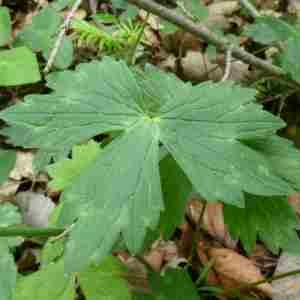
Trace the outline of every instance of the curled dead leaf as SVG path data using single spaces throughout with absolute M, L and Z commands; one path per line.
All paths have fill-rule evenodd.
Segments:
M 211 4 L 208 6 L 209 16 L 220 15 L 226 16 L 230 16 L 234 13 L 240 9 L 239 1 L 219 1 L 221 2 L 216 2 Z
M 210 248 L 208 251 L 209 258 L 215 261 L 214 265 L 214 269 L 225 288 L 230 288 L 237 287 L 241 284 L 249 284 L 257 282 L 264 279 L 264 278 L 259 269 L 255 266 L 251 260 L 237 253 L 230 249 L 222 248 Z M 268 296 L 272 295 L 273 291 L 272 286 L 268 283 L 262 283 L 264 284 L 257 285 L 255 289 L 259 290 Z
M 300 215 L 300 192 L 299 192 L 297 193 L 296 193 L 288 197 L 288 201 L 292 206 L 295 210 L 298 215 Z
M 223 244 L 230 248 L 236 248 L 237 241 L 233 240 L 231 237 L 227 227 L 224 222 L 223 207 L 223 203 L 207 203 L 205 210 L 203 213 L 202 222 L 201 226 L 213 237 L 219 241 Z M 188 210 L 187 212 L 193 222 L 197 224 L 201 215 L 202 215 L 203 203 L 196 199 L 192 199 L 188 204 Z
M 172 54 L 165 59 L 161 61 L 158 65 L 159 68 L 163 70 L 168 72 L 172 72 L 176 73 L 177 66 L 176 61 L 176 57 Z
M 212 80 L 217 81 L 221 79 L 223 75 L 223 71 L 221 69 L 218 64 L 211 62 L 207 56 L 198 51 L 188 51 L 185 57 L 183 57 L 180 61 L 182 69 L 183 77 L 188 80 L 196 81 L 200 82 L 204 80 Z
M 159 18 L 156 16 L 152 14 L 151 13 L 147 20 L 147 24 L 154 30 L 159 30 L 160 28 Z M 142 20 L 146 20 L 148 14 L 149 13 L 144 10 L 140 10 L 139 12 L 139 16 Z
M 227 17 L 230 16 L 240 8 L 238 1 L 223 1 L 219 2 L 213 3 L 208 6 L 208 12 L 209 12 L 208 16 L 203 22 L 204 25 L 210 28 L 216 28 L 226 30 L 230 28 L 231 24 L 231 20 Z
M 34 175 L 33 164 L 34 157 L 34 153 L 30 151 L 17 151 L 17 156 L 15 165 L 14 169 L 10 172 L 9 178 L 15 180 L 21 180 L 25 178 L 33 179 Z
M 0 202 L 11 201 L 13 200 L 13 197 L 17 191 L 19 187 L 20 183 L 19 181 L 11 180 L 10 179 L 8 180 L 0 186 Z

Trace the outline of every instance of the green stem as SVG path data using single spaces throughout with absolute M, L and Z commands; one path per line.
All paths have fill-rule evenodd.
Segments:
M 0 237 L 12 237 L 16 236 L 29 237 L 49 237 L 56 236 L 61 234 L 66 230 L 62 228 L 42 228 L 24 227 L 20 227 L 14 226 L 16 227 L 6 227 L 0 228 Z
M 250 289 L 256 287 L 261 284 L 268 283 L 285 278 L 296 275 L 300 274 L 300 269 L 297 269 L 292 271 L 276 275 L 269 278 L 263 279 L 252 283 L 244 284 L 240 285 L 239 287 L 226 290 L 224 290 L 220 293 L 228 295 L 233 295 L 233 296 L 242 291 Z
M 144 20 L 143 21 L 142 26 L 139 33 L 137 38 L 133 46 L 130 59 L 130 64 L 133 65 L 135 64 L 135 59 L 136 53 L 138 46 L 140 43 L 144 33 L 145 28 L 147 25 L 148 19 L 149 21 L 150 14 L 148 11 L 147 14 Z

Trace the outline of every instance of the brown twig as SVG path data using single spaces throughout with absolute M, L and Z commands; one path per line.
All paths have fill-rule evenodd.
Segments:
M 231 42 L 225 38 L 220 36 L 215 33 L 211 31 L 205 26 L 199 23 L 196 23 L 182 15 L 177 13 L 173 10 L 159 4 L 151 0 L 130 0 L 131 3 L 168 21 L 193 34 L 207 42 L 212 44 L 216 46 L 220 51 L 224 52 L 228 51 L 231 47 Z M 274 65 L 264 60 L 257 57 L 237 46 L 232 46 L 232 56 L 256 67 L 264 71 L 269 74 L 274 76 L 284 78 L 286 81 L 286 73 L 281 68 Z M 295 86 L 299 87 L 300 83 L 292 80 L 288 80 Z
M 53 48 L 52 49 L 50 53 L 49 58 L 46 65 L 44 69 L 44 73 L 48 73 L 50 70 L 53 64 L 58 52 L 61 45 L 64 37 L 68 28 L 69 28 L 71 21 L 74 16 L 75 13 L 81 4 L 82 0 L 77 0 L 73 5 L 65 20 L 59 33 Z

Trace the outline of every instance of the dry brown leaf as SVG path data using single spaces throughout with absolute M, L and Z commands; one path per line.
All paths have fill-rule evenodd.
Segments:
M 159 41 L 158 36 L 151 28 L 147 27 L 146 27 L 144 31 L 144 34 L 146 42 L 148 46 L 153 46 L 151 47 L 158 48 L 160 45 L 160 39 Z
M 202 225 L 207 232 L 213 237 L 215 238 L 223 244 L 230 248 L 236 248 L 237 241 L 233 240 L 231 237 L 227 227 L 224 222 L 223 209 L 223 204 L 219 203 L 207 203 L 205 211 L 202 218 Z M 188 214 L 194 223 L 197 224 L 201 215 L 202 215 L 203 203 L 197 199 L 192 199 L 188 204 Z
M 123 263 L 127 266 L 128 270 L 127 277 L 128 282 L 131 289 L 137 292 L 145 293 L 149 293 L 151 291 L 150 290 L 147 278 L 147 270 L 144 264 L 140 262 L 137 258 L 133 257 L 130 257 L 126 258 L 126 256 L 122 255 L 123 256 L 119 256 Z
M 188 51 L 185 57 L 182 58 L 180 62 L 181 64 L 183 76 L 185 79 L 199 82 L 205 80 L 212 80 L 217 81 L 221 79 L 223 75 L 223 71 L 221 69 L 218 64 L 211 62 L 207 56 L 198 51 Z
M 19 187 L 20 183 L 19 181 L 10 180 L 10 179 L 8 180 L 0 186 L 0 202 L 9 201 L 13 200 L 12 197 L 17 191 Z
M 289 13 L 297 15 L 299 18 L 300 16 L 300 1 L 298 0 L 289 0 L 288 7 L 288 11 Z
M 144 256 L 145 261 L 151 266 L 154 271 L 158 272 L 161 270 L 163 263 L 164 258 L 164 254 L 163 250 L 158 248 L 153 248 L 155 249 L 152 249 L 145 255 Z
M 273 291 L 274 289 L 272 300 L 296 300 L 300 299 L 300 275 L 295 275 L 293 276 L 287 277 L 280 280 L 272 281 Z M 300 268 L 300 257 L 291 255 L 287 253 L 283 253 L 279 259 L 277 267 L 274 275 L 277 275 L 295 270 Z
M 15 180 L 21 180 L 25 178 L 30 178 L 31 180 L 34 176 L 33 163 L 34 157 L 34 153 L 30 151 L 17 151 L 16 155 L 17 155 L 16 161 L 14 169 L 10 172 L 9 178 Z
M 84 20 L 87 16 L 87 11 L 84 9 L 81 8 L 77 10 L 74 15 L 74 18 L 78 20 Z M 63 17 L 66 18 L 70 13 L 70 9 L 67 9 L 62 12 Z
M 224 248 L 210 248 L 208 251 L 209 258 L 215 260 L 214 267 L 217 274 L 223 285 L 227 288 L 231 288 L 239 286 L 241 284 L 248 284 L 256 282 L 264 279 L 264 278 L 259 269 L 253 264 L 251 260 L 237 253 L 232 250 Z M 273 291 L 272 286 L 268 283 L 257 285 L 256 289 L 260 291 L 269 296 L 271 295 Z
M 160 29 L 159 18 L 156 16 L 152 14 L 150 14 L 149 18 L 148 16 L 147 24 L 154 30 L 158 30 Z M 143 20 L 145 20 L 147 18 L 148 12 L 147 12 L 144 10 L 140 10 L 139 13 L 139 17 Z
M 288 197 L 288 201 L 294 208 L 297 214 L 300 215 L 300 192 L 296 193 Z
M 233 61 L 231 64 L 231 70 L 228 79 L 229 80 L 240 82 L 246 81 L 250 76 L 249 65 L 241 61 Z
M 177 66 L 176 61 L 176 57 L 172 54 L 167 57 L 167 58 L 163 60 L 158 64 L 158 68 L 159 68 L 163 70 L 168 72 L 172 72 L 176 73 Z
M 173 241 L 169 241 L 157 240 L 158 241 L 154 242 L 149 252 L 144 255 L 144 258 L 151 267 L 156 271 L 161 271 L 164 264 L 164 269 L 168 268 L 169 267 L 173 267 L 173 268 L 177 267 L 179 263 L 184 262 L 186 262 L 186 258 L 180 257 L 179 252 L 177 245 Z
M 261 244 L 256 244 L 254 251 L 253 251 L 249 257 L 249 258 L 253 263 L 256 266 L 261 270 L 266 273 L 274 272 L 273 271 L 276 266 L 277 262 L 277 257 L 268 250 L 265 245 Z
M 234 13 L 240 9 L 239 1 L 222 1 L 220 2 L 214 3 L 208 6 L 209 16 L 209 17 L 218 15 L 229 16 L 230 16 Z

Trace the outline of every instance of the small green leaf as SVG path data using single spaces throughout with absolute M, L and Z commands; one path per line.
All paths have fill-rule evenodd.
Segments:
M 74 146 L 72 153 L 72 159 L 68 159 L 62 160 L 54 164 L 50 165 L 47 169 L 50 175 L 53 179 L 50 183 L 50 185 L 53 189 L 62 190 L 71 185 L 77 177 L 79 177 L 82 172 L 90 166 L 93 161 L 94 161 L 100 150 L 99 144 L 91 140 L 91 141 L 84 145 Z
M 102 261 L 100 265 L 92 265 L 82 272 L 79 273 L 79 283 L 87 300 L 132 300 L 130 289 L 126 280 L 127 270 L 117 258 L 110 256 Z
M 164 275 L 160 275 L 156 273 L 151 273 L 150 278 L 150 285 L 155 296 L 155 299 L 164 300 L 181 300 L 185 299 L 192 300 L 198 300 L 200 299 L 196 288 L 188 274 L 185 270 L 175 269 L 169 269 Z
M 64 272 L 64 267 L 62 261 L 50 264 L 38 271 L 32 274 L 22 278 L 18 280 L 17 284 L 15 300 L 30 300 L 34 299 L 53 300 L 75 300 L 75 292 L 74 279 L 72 276 L 68 277 Z
M 18 47 L 20 48 L 9 49 L 11 50 L 0 51 L 0 86 L 10 86 L 26 84 L 33 83 L 40 81 L 41 77 L 38 64 L 36 57 L 28 48 L 24 47 Z
M 28 47 L 37 52 L 41 51 L 46 60 L 49 56 L 50 52 L 54 46 L 56 38 L 58 33 L 63 19 L 55 9 L 49 6 L 42 10 L 39 14 L 33 17 L 31 24 L 25 26 L 24 30 L 19 33 L 16 39 L 16 45 L 24 45 Z M 54 66 L 62 69 L 66 68 L 70 66 L 73 60 L 73 47 L 71 39 L 68 37 L 66 37 L 58 51 L 57 55 L 54 62 Z
M 262 16 L 255 19 L 255 23 L 248 26 L 244 32 L 245 35 L 250 37 L 254 40 L 260 43 L 265 44 L 270 44 L 276 42 L 284 41 L 297 34 L 296 30 L 290 25 L 286 22 L 280 19 L 273 16 Z
M 137 17 L 138 13 L 139 13 L 139 9 L 135 6 L 129 4 L 124 12 L 121 14 L 120 19 L 124 21 L 128 20 L 129 19 L 135 19 L 133 18 Z
M 15 164 L 16 158 L 16 151 L 0 150 L 0 184 L 1 184 L 6 181 L 8 177 L 10 172 L 13 168 Z
M 114 16 L 114 15 L 107 13 L 98 13 L 92 16 L 92 17 L 94 21 L 104 24 L 116 24 L 118 21 L 117 17 Z
M 299 61 L 300 45 L 300 41 L 299 37 L 297 38 L 292 38 L 288 40 L 283 51 L 283 52 L 280 57 L 280 60 L 282 68 L 289 74 L 290 74 L 293 79 L 299 81 L 300 79 L 300 68 Z
M 14 260 L 13 256 L 9 253 L 9 247 L 15 244 L 15 238 L 5 238 L 1 237 L 0 240 L 0 299 L 7 300 L 13 300 L 16 282 L 17 275 L 17 271 Z M 11 204 L 7 203 L 8 204 L 0 204 L 0 231 L 2 227 L 6 227 L 12 225 L 21 223 L 21 217 L 17 210 L 17 207 Z
M 37 15 L 32 18 L 32 23 L 25 26 L 25 28 L 17 35 L 16 40 L 16 45 L 25 45 L 30 48 L 34 51 L 41 51 L 48 50 L 52 45 L 52 37 L 59 32 L 58 31 L 60 25 L 62 21 L 62 17 L 56 12 L 56 10 L 50 7 L 47 7 L 42 10 Z
M 201 2 L 203 1 L 195 0 L 182 0 L 184 1 L 179 1 L 183 3 L 185 9 L 193 15 L 199 21 L 204 19 L 208 17 L 208 8 Z
M 0 47 L 7 45 L 10 42 L 11 38 L 12 30 L 11 25 L 11 21 L 9 11 L 10 10 L 6 7 L 0 7 Z
M 60 69 L 65 69 L 69 67 L 72 64 L 74 52 L 73 45 L 72 41 L 70 37 L 65 37 L 62 42 L 59 49 L 58 53 L 54 60 L 54 66 Z M 43 54 L 46 61 L 47 61 L 52 50 L 53 44 L 56 41 L 52 40 L 52 46 L 44 50 Z
M 17 274 L 16 266 L 14 260 L 13 256 L 9 253 L 9 250 L 6 244 L 0 241 L 0 296 L 1 300 L 13 300 L 14 296 L 16 282 Z
M 229 226 L 229 229 L 234 239 L 238 239 L 240 238 L 246 251 L 249 253 L 253 250 L 258 236 L 273 252 L 278 253 L 279 250 L 288 246 L 291 239 L 294 239 L 296 234 L 295 230 L 297 222 L 296 214 L 285 198 L 274 197 L 270 198 L 247 195 L 246 204 L 244 209 L 239 208 L 228 205 L 225 205 L 224 210 L 225 223 Z
M 17 207 L 9 203 L 5 203 L 7 204 L 1 204 L 0 207 L 0 227 L 5 227 L 16 224 L 20 224 L 22 220 L 21 221 L 21 217 Z
M 128 5 L 128 1 L 126 0 L 111 0 L 112 5 L 114 9 L 126 9 Z
M 168 154 L 160 163 L 160 172 L 165 209 L 161 216 L 160 225 L 160 229 L 164 239 L 167 240 L 171 237 L 176 227 L 176 226 L 180 225 L 184 218 L 184 212 L 186 205 L 188 197 L 192 191 L 192 187 L 190 182 L 184 173 L 179 167 L 174 159 Z
M 274 136 L 266 140 L 261 140 L 251 141 L 251 147 L 262 153 L 270 162 L 275 172 L 281 177 L 288 181 L 291 186 L 296 190 L 300 190 L 300 184 L 299 180 L 300 176 L 300 171 L 299 150 L 294 146 L 292 142 L 286 139 L 281 138 L 277 136 Z
M 56 0 L 52 2 L 51 5 L 55 10 L 60 11 L 66 8 L 67 7 L 71 7 L 73 4 L 75 0 Z

